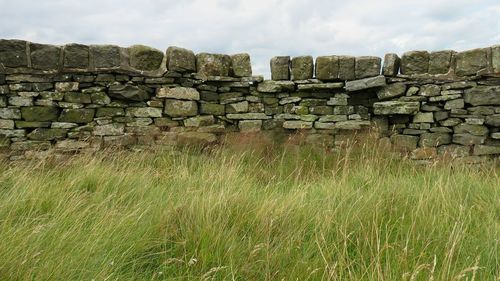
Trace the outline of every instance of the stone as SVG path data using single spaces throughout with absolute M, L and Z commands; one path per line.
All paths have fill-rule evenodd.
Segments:
M 403 83 L 392 83 L 394 84 L 389 84 L 377 90 L 377 97 L 381 100 L 390 99 L 405 95 L 406 89 L 406 85 Z
M 93 59 L 93 64 L 96 69 L 100 69 L 113 68 L 119 67 L 121 63 L 120 51 L 120 47 L 113 45 L 90 45 L 90 54 Z
M 138 117 L 162 117 L 162 108 L 146 107 L 131 107 L 126 109 L 127 115 L 127 116 Z
M 147 46 L 141 45 L 134 45 L 128 48 L 130 66 L 138 70 L 149 71 L 153 71 L 158 69 L 161 67 L 164 57 L 164 55 L 162 51 Z
M 194 145 L 206 145 L 211 144 L 217 142 L 217 138 L 215 134 L 211 133 L 203 132 L 182 132 L 177 135 L 177 144 L 182 145 L 187 145 L 185 144 Z
M 358 79 L 377 76 L 380 75 L 381 65 L 381 58 L 372 56 L 361 56 L 355 58 L 355 78 Z
M 434 121 L 434 117 L 432 112 L 419 112 L 413 116 L 413 123 L 433 123 Z
M 347 121 L 347 116 L 345 115 L 324 115 L 319 118 L 318 122 L 332 122 Z
M 295 103 L 300 102 L 301 98 L 299 97 L 287 97 L 283 98 L 279 100 L 279 104 L 282 105 L 291 103 Z
M 85 94 L 78 92 L 66 92 L 64 96 L 64 101 L 67 102 L 72 103 L 89 104 L 92 102 L 90 94 Z
M 167 67 L 168 70 L 184 73 L 191 73 L 196 72 L 196 57 L 193 51 L 187 49 L 174 46 L 170 46 L 166 51 Z
M 429 97 L 429 101 L 432 102 L 439 102 L 452 100 L 461 98 L 463 96 L 460 94 L 452 94 L 450 95 L 445 95 L 439 96 Z
M 500 86 L 479 86 L 464 90 L 464 99 L 465 103 L 472 104 L 473 106 L 484 105 L 500 105 Z
M 196 62 L 197 72 L 200 74 L 210 76 L 232 76 L 232 62 L 231 57 L 227 55 L 219 54 L 200 53 L 196 55 Z
M 0 129 L 14 129 L 14 124 L 15 124 L 13 120 L 8 120 L 0 119 Z
M 466 145 L 472 145 L 483 144 L 485 141 L 486 137 L 484 136 L 478 136 L 470 134 L 464 133 L 460 134 L 454 134 L 453 137 L 452 142 L 457 144 Z
M 214 124 L 215 122 L 215 117 L 214 119 L 213 115 L 203 115 L 201 116 L 197 116 L 185 119 L 184 122 L 184 126 L 187 127 L 196 127 L 209 126 Z
M 496 132 L 498 133 L 492 133 L 491 136 L 492 139 L 499 140 L 500 138 L 500 132 Z
M 114 136 L 123 135 L 124 131 L 124 124 L 120 123 L 110 123 L 112 124 L 99 125 L 95 126 L 93 130 L 93 134 L 97 136 Z
M 17 129 L 13 130 L 9 129 L 0 129 L 0 136 L 2 136 L 8 138 L 21 138 L 25 137 L 25 135 L 26 131 L 23 129 Z
M 252 70 L 250 58 L 249 54 L 245 53 L 240 53 L 242 54 L 237 54 L 231 55 L 233 74 L 236 77 L 248 77 L 252 76 Z
M 278 56 L 274 57 L 270 60 L 271 78 L 273 80 L 289 80 L 290 78 L 290 56 Z
M 473 154 L 476 155 L 485 155 L 500 154 L 500 146 L 479 145 L 475 145 L 474 147 Z
M 53 107 L 47 106 L 49 107 L 41 106 L 35 106 L 33 107 L 22 107 L 21 110 L 21 115 L 23 120 L 28 121 L 57 121 L 59 115 L 59 111 L 60 111 L 57 107 Z
M 63 65 L 65 68 L 76 69 L 88 69 L 89 65 L 89 47 L 85 45 L 79 44 L 68 44 L 63 47 L 64 60 L 63 58 Z
M 500 73 L 500 45 L 496 45 L 491 47 L 492 57 L 492 64 L 493 72 L 496 73 Z
M 441 51 L 431 52 L 429 55 L 429 64 L 428 73 L 433 75 L 440 74 L 446 74 L 450 70 L 452 54 L 453 56 L 454 52 L 455 51 L 448 50 L 445 50 Z
M 14 96 L 10 96 L 8 102 L 11 106 L 12 105 L 20 107 L 27 106 L 33 106 L 33 98 L 31 97 L 26 97 Z
M 63 122 L 52 122 L 51 124 L 48 122 L 47 122 L 51 128 L 58 129 L 69 129 L 73 128 L 78 127 L 78 125 L 77 123 Z
M 213 103 L 201 103 L 200 106 L 200 114 L 220 115 L 224 115 L 225 113 L 225 105 Z
M 173 121 L 171 118 L 167 117 L 164 117 L 160 118 L 155 118 L 154 120 L 154 124 L 159 127 L 175 127 L 179 126 L 179 123 L 177 121 Z
M 292 80 L 304 80 L 311 79 L 313 76 L 313 71 L 314 65 L 312 56 L 299 56 L 297 57 L 293 57 L 291 61 L 291 76 Z
M 174 88 L 162 88 L 158 89 L 156 96 L 156 97 L 161 98 L 168 98 L 186 100 L 200 100 L 200 94 L 197 90 L 193 88 L 180 87 L 176 87 Z
M 396 76 L 399 72 L 400 64 L 401 61 L 398 55 L 393 53 L 389 53 L 384 56 L 384 61 L 382 70 L 382 74 L 385 76 L 389 76 L 390 77 Z
M 390 137 L 391 142 L 395 147 L 408 151 L 416 150 L 418 142 L 419 138 L 418 136 L 413 136 L 396 134 Z
M 283 128 L 288 129 L 311 129 L 313 125 L 313 122 L 301 121 L 289 120 L 283 122 Z
M 346 121 L 340 121 L 334 124 L 337 129 L 344 130 L 358 130 L 366 128 L 370 126 L 372 126 L 371 125 L 370 121 L 362 120 L 350 120 Z
M 15 151 L 36 150 L 38 151 L 43 150 L 47 150 L 51 148 L 51 143 L 48 141 L 43 141 L 27 140 L 29 141 L 24 141 L 16 142 L 12 143 L 12 144 L 10 148 Z
M 251 133 L 260 131 L 262 127 L 263 121 L 261 120 L 242 120 L 238 122 L 238 126 L 240 130 L 240 132 L 245 133 Z
M 235 119 L 239 120 L 240 119 L 259 120 L 271 119 L 272 117 L 267 115 L 264 113 L 238 113 L 234 114 L 228 114 L 225 116 L 229 119 Z
M 483 125 L 485 121 L 485 119 L 484 118 L 480 118 L 473 117 L 469 118 L 465 118 L 465 122 L 466 124 L 477 125 Z
M 354 80 L 355 78 L 355 57 L 349 56 L 338 56 L 339 60 L 339 76 L 338 78 L 342 80 Z
M 416 95 L 419 91 L 420 90 L 419 88 L 415 86 L 411 86 L 411 88 L 410 86 L 406 92 L 406 96 L 412 96 Z
M 456 99 L 454 100 L 450 100 L 445 102 L 444 109 L 446 110 L 450 110 L 455 109 L 464 108 L 464 99 Z
M 451 144 L 447 145 L 443 145 L 438 147 L 437 150 L 439 155 L 447 155 L 453 157 L 464 157 L 469 155 L 469 149 L 470 148 L 459 145 L 454 144 Z
M 374 110 L 374 114 L 379 115 L 404 114 L 413 115 L 419 112 L 420 106 L 420 102 L 414 102 L 392 101 L 386 101 L 384 102 L 377 102 L 373 104 Z
M 316 58 L 315 77 L 320 80 L 325 81 L 329 81 L 338 79 L 339 73 L 339 58 L 336 56 L 320 56 Z
M 56 92 L 63 92 L 78 91 L 79 87 L 79 83 L 77 82 L 58 82 L 56 83 L 55 84 L 55 88 Z
M 444 126 L 449 126 L 447 127 L 455 126 L 463 122 L 462 121 L 462 120 L 458 118 L 449 118 L 440 122 L 441 125 Z
M 336 129 L 335 123 L 331 123 L 316 122 L 314 123 L 314 127 L 315 129 L 326 130 L 332 130 Z
M 461 76 L 476 75 L 480 71 L 487 68 L 488 64 L 487 53 L 487 49 L 475 49 L 457 53 L 455 57 L 456 61 L 455 71 L 456 75 Z
M 113 84 L 109 86 L 108 94 L 111 98 L 115 98 L 121 100 L 140 101 L 144 101 L 150 99 L 150 94 L 146 90 L 139 86 L 135 86 L 128 84 L 123 85 L 121 84 Z
M 93 104 L 102 105 L 106 105 L 111 103 L 111 100 L 107 94 L 103 92 L 95 92 L 90 94 L 91 100 Z
M 196 101 L 184 100 L 165 99 L 165 114 L 166 114 L 171 117 L 181 117 L 194 116 L 198 114 L 198 107 Z
M 225 108 L 226 113 L 237 113 L 248 112 L 249 108 L 249 104 L 248 101 L 242 101 L 240 102 L 228 104 L 226 106 L 226 110 Z
M 333 97 L 329 99 L 331 100 L 327 101 L 327 105 L 348 105 L 348 102 L 349 96 L 345 94 L 337 94 Z
M 66 137 L 67 131 L 66 129 L 62 129 L 42 128 L 36 128 L 31 132 L 27 135 L 28 139 L 35 140 L 49 140 L 62 139 Z
M 283 85 L 274 81 L 267 80 L 263 82 L 258 84 L 257 89 L 257 91 L 265 93 L 277 93 L 283 91 Z
M 403 54 L 401 61 L 401 74 L 406 75 L 424 74 L 428 72 L 429 64 L 429 53 L 426 51 L 411 51 Z
M 436 147 L 440 145 L 443 145 L 451 143 L 451 139 L 452 139 L 451 135 L 447 133 L 424 133 L 420 135 L 419 146 L 422 147 Z
M 385 76 L 381 75 L 374 77 L 366 78 L 358 80 L 351 81 L 347 81 L 345 87 L 346 91 L 350 92 L 353 91 L 357 91 L 372 88 L 384 86 L 386 85 L 386 81 Z
M 58 120 L 58 121 L 62 122 L 83 123 L 88 123 L 92 122 L 95 113 L 95 109 L 63 109 L 63 110 Z
M 339 82 L 335 82 L 333 83 L 325 83 L 305 84 L 301 84 L 297 85 L 298 90 L 301 91 L 321 91 L 339 89 L 343 88 L 344 84 L 345 83 Z
M 500 114 L 493 114 L 495 115 L 487 116 L 486 116 L 485 120 L 485 124 L 494 127 L 500 127 Z
M 55 148 L 63 150 L 78 150 L 82 149 L 87 148 L 91 145 L 90 144 L 89 142 L 74 140 L 69 139 L 67 140 L 61 140 L 56 142 L 55 147 Z
M 411 159 L 416 160 L 423 160 L 432 159 L 437 157 L 437 149 L 434 147 L 420 147 L 412 151 L 411 155 Z
M 454 127 L 454 130 L 455 134 L 459 134 L 466 133 L 479 136 L 484 136 L 488 134 L 488 129 L 486 126 L 480 125 L 474 125 L 463 123 Z
M 331 106 L 313 106 L 309 108 L 309 112 L 310 114 L 321 115 L 329 115 L 333 114 L 333 107 Z
M 125 114 L 125 112 L 123 108 L 109 107 L 100 107 L 102 108 L 97 108 L 96 117 L 107 117 L 124 116 Z
M 14 40 L 0 39 L 0 66 L 2 65 L 6 67 L 27 67 L 28 63 L 28 59 L 26 53 L 26 48 L 27 42 L 22 40 Z
M 45 44 L 30 43 L 30 52 L 31 62 L 32 68 L 42 70 L 58 70 L 60 65 L 59 66 L 61 48 L 57 46 Z

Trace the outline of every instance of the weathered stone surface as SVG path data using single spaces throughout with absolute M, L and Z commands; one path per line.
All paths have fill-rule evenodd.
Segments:
M 344 83 L 340 82 L 336 82 L 334 83 L 325 83 L 305 84 L 301 84 L 297 85 L 298 90 L 301 91 L 320 91 L 337 89 L 341 89 L 344 85 Z
M 429 53 L 426 51 L 411 51 L 403 54 L 401 61 L 401 74 L 405 75 L 424 74 L 428 72 L 429 64 Z
M 464 133 L 460 134 L 454 134 L 453 137 L 452 142 L 457 144 L 466 145 L 472 145 L 483 144 L 485 141 L 486 137 L 484 136 L 478 136 L 470 134 Z
M 384 102 L 377 102 L 373 104 L 374 110 L 374 114 L 379 115 L 404 114 L 413 115 L 419 111 L 420 106 L 420 102 L 414 102 L 392 101 L 386 101 Z
M 124 124 L 118 123 L 110 123 L 112 124 L 99 125 L 94 127 L 93 132 L 94 135 L 99 136 L 114 136 L 123 135 L 124 131 Z
M 413 123 L 433 123 L 434 121 L 433 113 L 431 112 L 419 112 L 413 116 Z
M 494 127 L 500 127 L 500 114 L 493 114 L 495 115 L 487 116 L 486 116 L 485 120 L 485 124 Z
M 92 103 L 94 104 L 101 105 L 106 105 L 111 103 L 111 100 L 107 94 L 103 92 L 96 92 L 90 94 Z
M 486 126 L 480 125 L 474 125 L 463 123 L 454 127 L 454 131 L 457 135 L 458 134 L 466 133 L 479 136 L 484 136 L 488 134 L 488 129 Z
M 383 65 L 382 74 L 385 76 L 395 76 L 399 73 L 400 63 L 401 61 L 398 55 L 393 53 L 389 53 L 384 56 L 384 61 Z
M 49 123 L 51 122 L 46 122 L 51 128 L 58 129 L 69 129 L 73 128 L 78 127 L 78 125 L 77 123 L 65 122 L 55 122 Z
M 85 45 L 79 44 L 66 44 L 63 49 L 64 57 L 63 64 L 65 68 L 78 69 L 88 69 L 89 65 L 89 47 Z
M 249 105 L 248 101 L 242 101 L 240 102 L 228 104 L 226 106 L 226 113 L 238 113 L 247 112 L 249 109 Z
M 474 106 L 483 105 L 500 105 L 500 86 L 478 86 L 473 88 L 467 89 L 464 92 L 464 98 L 465 102 Z
M 250 58 L 249 54 L 245 53 L 240 53 L 242 54 L 237 54 L 231 55 L 233 74 L 236 77 L 248 77 L 252 75 L 252 71 Z
M 451 59 L 454 52 L 455 51 L 448 50 L 445 50 L 441 51 L 431 52 L 429 56 L 429 64 L 428 73 L 431 74 L 446 74 L 450 69 L 451 63 Z
M 24 137 L 26 132 L 24 129 L 17 129 L 13 130 L 9 129 L 0 129 L 0 136 L 7 137 L 7 138 L 11 137 L 15 137 L 20 138 Z
M 285 121 L 283 124 L 283 128 L 288 129 L 311 129 L 313 125 L 313 122 L 312 122 L 289 120 L 290 121 Z
M 304 80 L 309 79 L 313 77 L 313 71 L 314 65 L 312 56 L 299 56 L 297 57 L 293 57 L 291 61 L 291 70 L 292 80 Z
M 288 81 L 275 81 L 267 80 L 258 84 L 257 89 L 257 91 L 265 93 L 278 93 L 284 91 L 290 91 L 294 90 L 295 86 L 294 82 Z
M 273 80 L 289 80 L 290 78 L 290 56 L 276 56 L 278 57 L 274 57 L 270 60 L 271 78 Z
M 83 123 L 87 123 L 92 122 L 95 113 L 95 109 L 63 109 L 63 110 L 58 120 L 59 121 L 64 122 Z
M 492 57 L 492 64 L 493 72 L 496 73 L 500 73 L 500 45 L 496 45 L 491 47 Z
M 395 134 L 395 135 L 390 136 L 391 142 L 396 148 L 403 149 L 407 151 L 411 151 L 417 148 L 417 145 L 419 138 L 418 136 L 414 136 L 404 135 Z
M 273 117 L 267 115 L 264 113 L 238 113 L 236 114 L 228 114 L 225 116 L 229 119 L 243 119 L 258 120 L 263 119 L 261 120 L 270 119 Z
M 372 56 L 361 56 L 355 58 L 355 79 L 359 79 L 376 76 L 380 75 L 381 63 L 381 58 Z
M 164 56 L 163 52 L 159 50 L 147 46 L 141 45 L 134 45 L 128 48 L 129 54 L 130 66 L 138 70 L 153 71 L 159 69 L 162 63 Z
M 348 91 L 357 91 L 370 88 L 379 87 L 386 85 L 386 81 L 384 76 L 380 75 L 375 77 L 366 78 L 358 80 L 351 81 L 347 81 L 345 87 L 347 92 Z
M 329 106 L 313 106 L 309 108 L 309 112 L 312 114 L 321 115 L 329 115 L 333 114 L 333 107 Z
M 444 109 L 449 110 L 455 109 L 464 108 L 464 99 L 454 99 L 456 100 L 451 100 L 445 102 Z
M 321 122 L 332 122 L 347 121 L 347 116 L 345 115 L 324 115 L 326 116 L 321 116 L 318 121 Z
M 180 87 L 177 87 L 173 88 L 162 88 L 158 89 L 156 97 L 161 98 L 169 98 L 187 100 L 200 100 L 200 94 L 197 90 L 193 88 Z
M 377 97 L 381 100 L 389 99 L 397 97 L 402 96 L 405 94 L 406 90 L 406 85 L 403 83 L 396 83 L 392 84 L 389 84 L 377 90 Z
M 210 76 L 232 76 L 232 61 L 230 56 L 222 54 L 217 54 L 201 53 L 196 55 L 196 62 L 197 72 L 200 74 Z
M 315 75 L 317 79 L 324 81 L 329 81 L 333 80 L 338 79 L 339 73 L 339 60 L 338 56 L 321 56 L 316 58 L 316 62 Z
M 96 117 L 107 117 L 124 116 L 125 114 L 125 112 L 123 108 L 109 107 L 102 107 L 97 109 Z
M 204 115 L 200 116 L 197 116 L 185 119 L 184 122 L 184 126 L 189 127 L 199 127 L 213 125 L 215 122 L 215 118 L 212 116 L 214 115 Z
M 27 106 L 33 106 L 33 98 L 31 97 L 25 97 L 15 96 L 11 96 L 8 101 L 9 105 L 18 106 L 18 107 Z
M 217 137 L 216 135 L 212 133 L 202 132 L 182 132 L 177 135 L 177 144 L 182 145 L 205 145 L 217 142 Z
M 87 148 L 91 145 L 90 144 L 89 142 L 74 140 L 69 139 L 67 140 L 61 140 L 56 142 L 55 147 L 55 148 L 63 150 L 78 150 L 82 149 Z
M 45 70 L 59 70 L 59 65 L 61 48 L 57 46 L 44 44 L 30 43 L 30 50 L 31 62 L 32 68 L 36 69 Z
M 362 120 L 349 120 L 345 121 L 340 121 L 334 124 L 337 129 L 344 130 L 358 130 L 369 127 L 371 125 L 370 121 Z
M 23 120 L 28 121 L 55 121 L 57 120 L 59 115 L 60 109 L 59 109 L 55 107 L 36 106 L 34 107 L 22 107 L 21 110 L 21 115 Z M 15 119 L 19 119 L 21 118 L 17 118 Z
M 198 107 L 196 101 L 183 100 L 167 99 L 165 101 L 165 114 L 166 114 L 171 117 L 181 117 L 194 116 L 198 114 Z
M 479 71 L 487 68 L 488 64 L 487 53 L 487 49 L 475 49 L 467 51 L 456 53 L 456 64 L 455 73 L 459 76 L 476 75 Z
M 196 57 L 193 51 L 187 49 L 174 46 L 172 46 L 167 49 L 166 54 L 167 58 L 167 69 L 170 70 L 179 72 L 183 73 L 184 72 L 188 72 L 188 73 L 196 71 Z
M 349 56 L 338 56 L 339 60 L 339 76 L 338 78 L 342 80 L 354 80 L 355 78 L 355 57 Z
M 111 68 L 119 67 L 121 63 L 120 50 L 119 46 L 111 45 L 90 45 L 90 53 L 93 60 L 94 66 L 96 69 Z
M 127 115 L 134 117 L 161 117 L 162 115 L 162 108 L 146 107 L 131 107 L 126 109 Z
M 500 146 L 495 146 L 481 145 L 477 145 L 475 146 L 474 147 L 473 154 L 476 155 L 485 155 L 500 154 Z
M 50 149 L 51 145 L 50 141 L 43 141 L 27 140 L 29 141 L 13 142 L 10 148 L 15 151 L 36 150 L 46 150 Z
M 282 105 L 292 103 L 296 103 L 300 101 L 302 99 L 299 97 L 287 97 L 283 98 L 279 100 L 279 104 Z
M 14 129 L 14 121 L 12 120 L 6 120 L 0 119 L 0 129 Z
M 65 129 L 61 129 L 41 128 L 36 128 L 26 136 L 32 140 L 47 140 L 62 139 L 66 137 L 67 130 Z
M 56 83 L 55 84 L 55 88 L 56 92 L 64 92 L 77 91 L 79 88 L 79 83 L 77 82 L 58 82 Z
M 240 132 L 247 133 L 257 132 L 260 131 L 262 126 L 263 122 L 262 120 L 242 120 L 238 122 L 238 126 L 240 130 Z
M 435 147 L 437 146 L 451 143 L 451 139 L 452 139 L 451 135 L 447 133 L 424 133 L 420 135 L 419 146 L 422 147 Z
M 91 100 L 91 96 L 89 94 L 85 94 L 78 92 L 66 92 L 64 96 L 64 100 L 65 102 L 74 103 L 88 104 L 92 102 Z
M 0 39 L 0 65 L 7 67 L 27 67 L 28 63 L 26 52 L 26 46 L 27 42 L 22 40 L 12 40 Z
M 150 97 L 149 93 L 144 89 L 138 86 L 135 86 L 128 84 L 123 85 L 119 84 L 112 84 L 114 85 L 110 85 L 108 93 L 110 97 L 122 100 L 139 101 L 141 101 L 148 100 Z
M 225 105 L 221 104 L 211 103 L 201 103 L 200 106 L 200 114 L 222 115 L 226 114 L 225 113 Z

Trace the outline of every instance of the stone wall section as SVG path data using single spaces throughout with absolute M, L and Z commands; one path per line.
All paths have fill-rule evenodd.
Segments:
M 328 55 L 315 58 L 308 56 L 278 56 L 270 60 L 271 80 L 265 80 L 260 76 L 253 76 L 249 54 L 197 54 L 184 48 L 170 47 L 165 51 L 139 45 L 124 48 L 112 45 L 95 45 L 69 44 L 62 46 L 33 43 L 21 40 L 0 40 L 0 147 L 5 155 L 13 159 L 51 152 L 72 152 L 114 146 L 134 147 L 218 142 L 226 133 L 242 133 L 263 132 L 277 137 L 301 131 L 308 143 L 333 147 L 346 137 L 362 130 L 377 128 L 381 138 L 400 150 L 409 152 L 413 159 L 429 159 L 445 153 L 475 162 L 500 157 L 500 46 L 457 52 L 447 50 L 438 52 L 412 51 L 399 56 L 391 53 L 384 57 Z

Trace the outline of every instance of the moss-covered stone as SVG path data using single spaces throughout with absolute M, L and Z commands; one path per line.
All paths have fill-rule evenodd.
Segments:
M 125 112 L 123 108 L 111 107 L 100 107 L 102 108 L 98 108 L 96 113 L 96 117 L 107 117 L 124 116 L 125 114 Z
M 211 76 L 232 76 L 232 64 L 231 57 L 227 55 L 221 54 L 217 54 L 201 53 L 196 56 L 196 62 L 197 72 L 204 75 Z
M 455 73 L 459 76 L 476 75 L 480 70 L 484 69 L 488 66 L 487 49 L 475 49 L 457 53 L 456 56 L 456 66 Z
M 62 122 L 83 123 L 88 123 L 92 122 L 95 113 L 95 109 L 64 109 L 61 114 L 58 120 L 58 121 Z
M 57 46 L 45 44 L 30 43 L 30 51 L 32 68 L 36 69 L 45 70 L 59 70 L 59 65 L 61 48 Z
M 85 94 L 77 92 L 66 92 L 64 96 L 64 101 L 72 103 L 77 103 L 88 104 L 92 102 L 90 94 Z
M 194 101 L 177 100 L 171 99 L 166 99 L 165 104 L 165 112 L 168 116 L 173 117 L 181 117 L 194 116 L 198 114 L 198 107 L 196 102 Z
M 28 134 L 27 137 L 32 140 L 47 140 L 62 139 L 66 137 L 67 131 L 66 129 L 59 129 L 41 128 L 37 128 Z
M 291 63 L 291 68 L 292 80 L 304 80 L 309 79 L 313 77 L 313 73 L 314 65 L 312 56 L 299 56 L 297 57 L 293 57 Z
M 252 75 L 252 70 L 251 65 L 250 58 L 249 54 L 245 53 L 240 53 L 242 54 L 237 54 L 231 55 L 233 73 L 235 77 L 248 77 Z
M 85 45 L 79 44 L 68 44 L 64 46 L 64 62 L 63 64 L 65 68 L 80 69 L 88 69 L 89 65 L 89 47 Z
M 278 56 L 274 57 L 270 60 L 271 78 L 273 80 L 289 80 L 290 78 L 290 56 Z
M 93 59 L 94 67 L 97 69 L 108 68 L 119 67 L 121 62 L 120 55 L 120 47 L 113 45 L 90 45 L 90 54 Z
M 28 63 L 26 52 L 26 46 L 27 42 L 23 40 L 12 40 L 0 39 L 0 63 L 7 67 L 26 67 Z
M 22 107 L 21 110 L 21 115 L 23 120 L 28 121 L 56 121 L 59 115 L 59 109 L 55 107 L 47 106 L 48 107 L 42 106 L 35 106 L 33 107 Z
M 138 70 L 152 71 L 159 69 L 163 60 L 164 55 L 162 51 L 147 46 L 141 45 L 134 45 L 128 48 L 130 61 L 130 66 Z
M 339 60 L 338 56 L 321 56 L 316 58 L 316 66 L 315 70 L 316 74 L 316 78 L 323 81 L 329 81 L 337 79 L 339 74 Z
M 403 54 L 401 61 L 401 74 L 408 75 L 420 74 L 424 74 L 428 72 L 429 64 L 429 53 L 426 51 L 411 51 Z
M 167 59 L 167 69 L 178 72 L 196 72 L 196 57 L 193 51 L 178 47 L 172 46 L 167 49 L 166 53 Z

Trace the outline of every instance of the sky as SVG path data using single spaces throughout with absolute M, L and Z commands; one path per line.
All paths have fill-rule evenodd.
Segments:
M 136 44 L 144 44 L 164 51 L 169 46 L 178 46 L 190 49 L 196 53 L 203 52 L 231 54 L 245 52 L 251 54 L 253 74 L 269 76 L 269 59 L 278 55 L 310 55 L 314 57 L 322 55 L 373 55 L 383 57 L 385 53 L 402 53 L 412 50 L 427 50 L 431 51 L 449 49 L 457 51 L 500 44 L 500 1 L 452 0 L 341 0 L 254 0 L 250 1 L 234 0 L 77 0 L 0 0 L 0 38 L 12 38 L 28 40 L 34 42 L 61 45 L 67 43 L 102 44 L 116 44 L 124 47 Z

